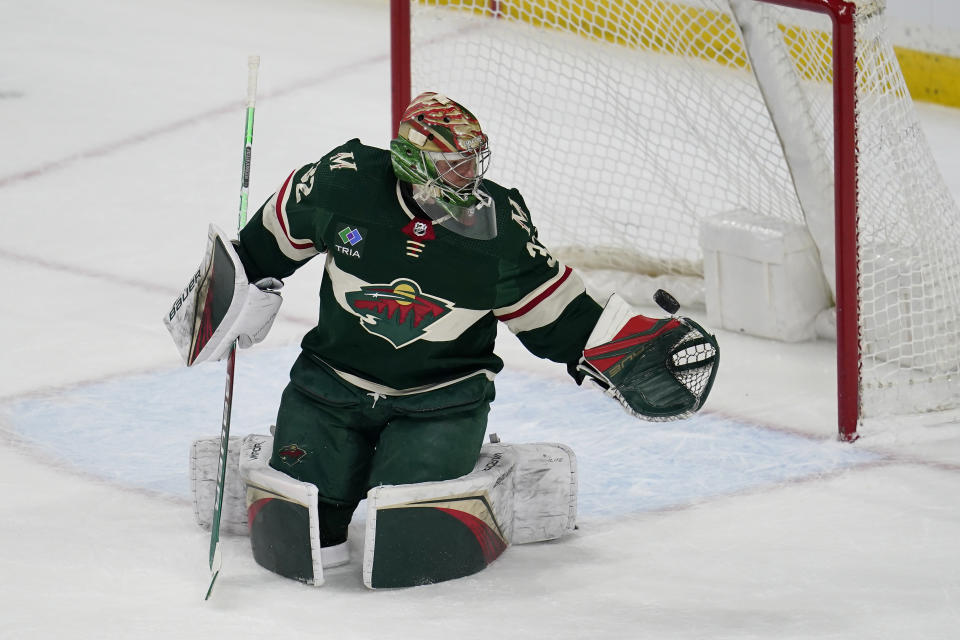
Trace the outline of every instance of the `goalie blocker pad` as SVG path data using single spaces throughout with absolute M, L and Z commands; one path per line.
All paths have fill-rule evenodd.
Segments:
M 694 321 L 687 317 L 651 318 L 639 314 L 619 295 L 615 294 L 610 297 L 596 326 L 588 339 L 578 369 L 595 381 L 634 416 L 651 421 L 666 421 L 686 418 L 700 409 L 708 396 L 716 376 L 719 359 L 719 347 L 715 337 Z
M 279 294 L 271 290 L 282 286 L 279 280 L 270 279 L 254 284 L 249 283 L 238 255 L 226 234 L 216 225 L 211 224 L 208 229 L 208 243 L 201 263 L 163 320 L 187 366 L 203 362 L 220 360 L 227 356 L 233 342 L 239 338 L 241 347 L 247 347 L 262 340 L 271 328 L 282 301 Z
M 472 473 L 450 481 L 376 487 L 368 493 L 363 568 L 364 584 L 371 588 L 402 587 L 433 583 L 469 575 L 485 568 L 511 544 L 522 544 L 559 538 L 575 528 L 577 505 L 576 457 L 570 448 L 560 444 L 485 444 Z M 316 515 L 316 489 L 312 484 L 299 482 L 267 465 L 273 439 L 269 436 L 254 435 L 230 439 L 227 476 L 221 513 L 221 532 L 249 534 L 256 562 L 276 573 L 315 585 L 323 584 L 322 570 L 348 562 L 347 543 L 321 550 Z M 208 438 L 193 442 L 191 461 L 194 505 L 200 525 L 209 529 L 215 500 L 219 438 Z

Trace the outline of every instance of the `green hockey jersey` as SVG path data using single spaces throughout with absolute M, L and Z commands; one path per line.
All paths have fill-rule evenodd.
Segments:
M 567 364 L 571 375 L 602 309 L 588 296 L 578 274 L 556 260 L 540 242 L 520 193 L 484 179 L 482 188 L 493 197 L 496 210 L 497 237 L 487 240 L 468 239 L 434 223 L 417 208 L 406 184 L 396 179 L 388 150 L 366 146 L 354 138 L 317 161 L 293 171 L 239 233 L 239 251 L 250 280 L 266 276 L 285 278 L 318 253 L 327 254 L 320 290 L 319 322 L 302 340 L 302 348 L 312 358 L 327 365 L 346 380 L 368 390 L 393 395 L 426 391 L 477 375 L 495 376 L 504 363 L 493 353 L 498 321 L 504 322 L 534 355 Z

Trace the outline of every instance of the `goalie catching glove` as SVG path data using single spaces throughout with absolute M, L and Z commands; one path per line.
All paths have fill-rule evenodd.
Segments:
M 701 408 L 713 385 L 719 360 L 719 350 L 716 338 L 691 319 L 676 317 L 657 319 L 637 314 L 631 306 L 615 293 L 608 301 L 598 322 L 589 338 L 578 368 L 624 406 L 632 415 L 650 421 L 666 421 L 686 418 Z
M 265 278 L 253 284 L 249 283 L 237 252 L 222 230 L 211 223 L 208 232 L 208 242 L 202 263 L 180 295 L 173 303 L 164 321 L 187 366 L 207 361 L 221 360 L 227 356 L 234 341 L 243 349 L 262 341 L 268 333 L 279 310 L 282 299 L 277 289 L 282 288 L 282 282 L 273 278 Z

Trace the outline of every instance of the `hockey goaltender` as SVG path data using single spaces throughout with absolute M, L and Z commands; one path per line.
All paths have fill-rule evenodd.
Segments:
M 554 258 L 540 241 L 521 193 L 484 178 L 490 156 L 487 136 L 472 113 L 444 95 L 430 92 L 418 95 L 405 111 L 389 150 L 367 146 L 354 139 L 290 173 L 233 241 L 211 224 L 204 262 L 165 320 L 187 364 L 225 358 L 235 339 L 242 348 L 263 340 L 280 308 L 280 282 L 317 254 L 325 253 L 318 324 L 305 335 L 270 436 L 252 435 L 231 444 L 222 518 L 223 531 L 249 533 L 256 562 L 280 575 L 321 585 L 324 569 L 348 562 L 347 527 L 360 500 L 368 499 L 362 573 L 367 587 L 400 587 L 436 582 L 475 573 L 497 558 L 508 545 L 558 538 L 573 529 L 576 516 L 576 465 L 574 453 L 564 445 L 483 443 L 496 375 L 504 365 L 494 352 L 497 322 L 504 322 L 532 354 L 563 364 L 578 385 L 588 377 L 640 419 L 665 420 L 684 418 L 700 408 L 712 386 L 718 363 L 717 340 L 692 320 L 674 315 L 659 319 L 639 315 L 616 294 L 602 307 L 590 297 L 577 273 Z M 192 460 L 195 503 L 201 523 L 209 526 L 216 488 L 219 439 L 195 441 Z

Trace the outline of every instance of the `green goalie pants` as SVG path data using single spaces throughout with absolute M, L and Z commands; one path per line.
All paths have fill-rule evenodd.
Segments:
M 447 480 L 465 475 L 473 469 L 483 441 L 490 404 L 494 398 L 494 383 L 481 373 L 457 383 L 431 391 L 403 396 L 387 396 L 372 393 L 349 383 L 307 353 L 302 353 L 291 370 L 291 381 L 283 392 L 277 420 L 270 466 L 296 479 L 314 484 L 319 494 L 320 537 L 323 547 L 345 542 L 353 511 L 373 486 Z

